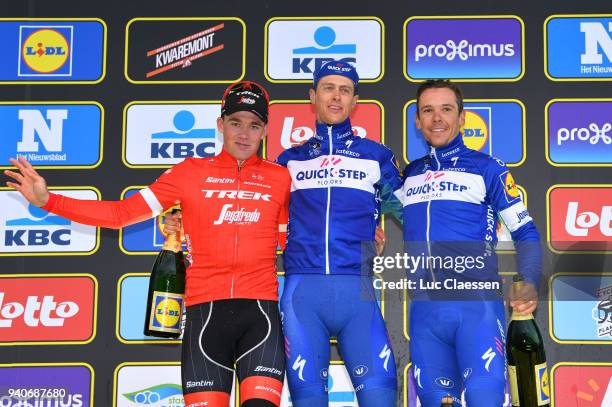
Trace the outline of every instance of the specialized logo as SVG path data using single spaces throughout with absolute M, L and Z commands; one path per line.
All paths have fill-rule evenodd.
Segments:
M 612 78 L 612 15 L 596 16 L 585 15 L 581 16 L 570 16 L 556 15 L 548 18 L 545 23 L 545 74 L 552 80 L 596 80 L 604 78 Z
M 308 101 L 302 101 L 294 103 L 272 102 L 270 106 L 270 121 L 268 125 L 269 130 L 266 139 L 266 159 L 275 160 L 284 150 L 302 144 L 315 135 L 315 125 L 316 119 L 314 110 Z M 383 141 L 382 112 L 382 106 L 376 101 L 360 101 L 352 111 L 350 118 L 354 134 L 359 137 L 366 138 L 379 142 Z M 359 153 L 351 151 L 353 141 L 349 140 L 352 144 L 344 145 L 339 154 L 359 157 Z
M 292 366 L 292 370 L 297 371 L 298 371 L 298 376 L 300 380 L 304 382 L 305 381 L 303 377 L 303 370 L 307 361 L 305 361 L 307 360 L 302 358 L 301 353 L 296 359 Z
M 105 75 L 106 24 L 100 19 L 75 19 L 68 21 L 56 21 L 49 19 L 35 19 L 28 21 L 13 19 L 6 19 L 0 22 L 0 37 L 4 39 L 0 47 L 0 53 L 4 56 L 2 66 L 0 66 L 0 83 L 72 82 L 85 83 L 99 83 Z
M 273 18 L 266 25 L 266 43 L 265 70 L 266 76 L 271 82 L 288 80 L 303 81 L 312 81 L 312 74 L 325 63 L 334 60 L 352 64 L 357 68 L 361 81 L 370 82 L 376 81 L 383 75 L 383 54 L 382 21 L 372 18 L 334 19 L 317 20 L 313 19 L 295 19 Z
M 3 390 L 0 396 L 0 405 L 14 407 L 63 405 L 73 407 L 89 407 L 93 405 L 93 370 L 90 365 L 83 363 L 58 363 L 51 366 L 44 366 L 40 364 L 22 364 L 17 363 L 9 365 L 0 365 L 0 381 L 3 385 Z
M 212 157 L 220 152 L 223 142 L 222 135 L 216 130 L 216 120 L 219 115 L 220 103 L 168 104 L 153 102 L 140 103 L 134 102 L 124 108 L 124 163 L 130 167 L 166 167 L 180 162 L 189 157 L 197 157 L 201 158 Z
M 405 46 L 405 75 L 410 80 L 422 80 L 434 77 L 441 77 L 462 80 L 480 80 L 484 81 L 499 80 L 519 80 L 524 73 L 523 58 L 523 22 L 517 17 L 465 17 L 449 18 L 427 17 L 411 17 L 404 24 Z
M 34 165 L 64 168 L 94 168 L 100 164 L 102 157 L 102 137 L 103 111 L 101 106 L 95 102 L 71 103 L 53 102 L 44 104 L 16 103 L 0 103 L 0 120 L 3 124 L 3 142 L 0 146 L 0 166 L 10 166 L 9 158 L 24 157 Z
M 466 116 L 464 127 L 460 129 L 460 133 L 466 146 L 471 149 L 500 158 L 512 166 L 520 165 L 525 157 L 525 124 L 524 105 L 519 101 L 511 100 L 485 101 L 471 101 L 467 99 L 464 108 Z M 416 100 L 412 100 L 405 105 L 404 157 L 407 163 L 429 154 L 429 148 L 424 139 L 421 131 L 416 128 L 415 120 L 416 108 Z
M 413 375 L 416 382 L 419 388 L 423 389 L 423 387 L 421 383 L 421 370 L 415 364 L 413 370 Z
M 547 104 L 546 113 L 546 129 L 547 157 L 551 164 L 560 166 L 567 165 L 596 164 L 608 165 L 612 163 L 612 118 L 612 101 L 594 99 L 590 101 L 585 101 L 556 99 Z
M 0 188 L 0 205 L 3 209 L 5 215 L 0 222 L 0 255 L 10 255 L 18 253 L 22 255 L 35 255 L 45 253 L 61 253 L 90 254 L 96 251 L 98 246 L 98 236 L 96 227 L 79 224 L 48 212 L 27 202 L 20 193 Z M 94 200 L 99 198 L 99 192 L 86 188 L 78 190 L 62 190 L 54 189 L 53 192 L 74 198 Z
M 184 407 L 185 404 L 182 393 L 180 370 L 179 364 L 150 364 L 126 363 L 119 366 L 115 372 L 115 387 L 113 405 L 117 407 L 127 407 L 144 406 Z M 192 388 L 206 383 L 194 382 L 188 382 L 186 388 Z
M 244 43 L 245 27 L 243 21 L 237 18 L 134 18 L 128 24 L 126 30 L 126 78 L 133 83 L 190 83 L 235 82 L 244 76 Z M 220 65 L 224 69 L 217 69 Z
M 91 275 L 30 277 L 23 275 L 14 275 L 0 276 L 0 344 L 13 343 L 37 343 L 46 344 L 71 342 L 86 343 L 93 339 L 95 332 L 97 282 Z
M 553 250 L 568 251 L 580 251 L 584 250 L 603 251 L 609 250 L 606 243 L 610 241 L 612 233 L 612 188 L 603 185 L 590 187 L 570 186 L 555 186 L 550 189 L 548 195 L 548 209 L 549 243 Z
M 481 359 L 485 361 L 485 362 L 484 366 L 488 373 L 489 371 L 491 362 L 492 362 L 496 355 L 496 353 L 493 349 L 492 347 L 489 347 L 481 357 Z
M 555 404 L 559 404 L 558 400 L 564 401 L 569 399 L 579 405 L 607 406 L 612 404 L 612 365 L 607 362 L 597 364 L 583 363 L 579 362 L 575 363 L 566 363 L 562 362 L 555 367 L 552 373 L 552 380 L 554 380 L 554 396 Z

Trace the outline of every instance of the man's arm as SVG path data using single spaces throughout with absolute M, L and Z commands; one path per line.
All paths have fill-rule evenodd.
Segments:
M 49 192 L 45 181 L 25 158 L 21 157 L 18 160 L 11 159 L 11 163 L 16 166 L 18 172 L 6 170 L 4 174 L 10 177 L 16 182 L 7 182 L 7 186 L 12 187 L 23 195 L 29 202 L 46 210 L 79 223 L 116 229 L 145 220 L 161 212 L 164 207 L 169 207 L 174 204 L 172 199 L 168 199 L 172 194 L 153 192 L 153 188 L 167 193 L 175 184 L 163 176 L 153 185 L 124 200 L 118 201 L 104 201 L 82 200 L 67 197 Z M 164 196 L 161 200 L 158 196 Z

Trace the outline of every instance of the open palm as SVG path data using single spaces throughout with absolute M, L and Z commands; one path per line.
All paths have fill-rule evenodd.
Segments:
M 17 182 L 7 182 L 6 185 L 18 191 L 32 204 L 39 207 L 43 206 L 48 202 L 49 196 L 46 182 L 44 178 L 38 174 L 36 170 L 32 166 L 25 158 L 20 157 L 16 160 L 11 158 L 10 162 L 17 168 L 18 172 L 5 169 L 4 174 L 15 180 Z

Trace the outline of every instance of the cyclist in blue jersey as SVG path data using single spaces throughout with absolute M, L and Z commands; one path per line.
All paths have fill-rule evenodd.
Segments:
M 375 232 L 381 213 L 392 212 L 401 220 L 402 207 L 397 194 L 401 191 L 401 181 L 394 156 L 388 148 L 374 141 L 356 136 L 353 132 L 349 117 L 358 100 L 358 76 L 354 67 L 344 62 L 330 61 L 315 71 L 310 99 L 316 110 L 316 134 L 302 145 L 287 149 L 276 161 L 289 169 L 292 181 L 288 238 L 284 256 L 286 279 L 281 305 L 286 348 L 288 382 L 293 404 L 297 407 L 327 406 L 327 373 L 330 357 L 330 338 L 337 338 L 340 352 L 355 389 L 360 407 L 396 406 L 397 383 L 395 361 L 383 318 L 374 294 L 371 273 Z
M 405 247 L 408 254 L 426 259 L 418 268 L 411 270 L 407 277 L 416 284 L 410 309 L 410 350 L 418 396 L 423 407 L 439 407 L 443 396 L 452 395 L 456 407 L 460 405 L 461 393 L 464 389 L 467 405 L 471 407 L 497 407 L 503 405 L 506 376 L 504 305 L 498 289 L 500 287 L 495 252 L 497 221 L 499 216 L 511 233 L 518 256 L 518 271 L 525 282 L 524 290 L 510 303 L 516 312 L 527 314 L 533 312 L 537 305 L 537 289 L 541 271 L 540 236 L 524 205 L 510 172 L 502 161 L 466 147 L 460 134 L 465 118 L 462 92 L 455 84 L 445 80 L 429 80 L 420 85 L 417 92 L 416 127 L 420 129 L 430 149 L 427 155 L 410 163 L 404 170 L 402 195 L 404 218 L 411 220 L 403 224 Z

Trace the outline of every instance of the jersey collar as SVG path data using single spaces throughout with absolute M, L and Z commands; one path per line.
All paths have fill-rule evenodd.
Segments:
M 316 133 L 314 137 L 318 140 L 324 142 L 329 141 L 329 131 L 331 127 L 332 141 L 338 141 L 354 135 L 352 130 L 352 126 L 349 117 L 346 120 L 340 123 L 336 124 L 329 125 L 325 123 L 320 122 L 316 121 Z
M 438 147 L 438 148 L 431 146 L 430 154 L 429 154 L 431 158 L 436 158 L 440 161 L 444 161 L 449 160 L 455 156 L 459 155 L 467 148 L 464 143 L 460 132 L 449 144 L 443 147 Z
M 223 147 L 221 153 L 214 158 L 221 164 L 234 167 L 238 167 L 238 160 L 227 152 Z M 252 165 L 257 163 L 262 160 L 256 154 L 251 157 L 243 162 L 241 168 Z

